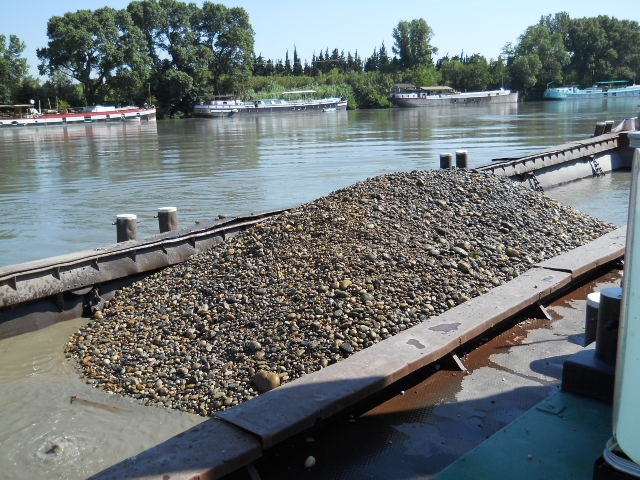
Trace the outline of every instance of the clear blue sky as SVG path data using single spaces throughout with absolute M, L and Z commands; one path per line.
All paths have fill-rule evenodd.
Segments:
M 541 16 L 566 11 L 573 18 L 592 17 L 605 14 L 619 19 L 640 21 L 640 10 L 628 3 L 612 10 L 611 3 L 592 0 L 540 0 L 521 2 L 494 0 L 460 0 L 447 2 L 423 0 L 408 0 L 401 2 L 374 0 L 323 0 L 316 2 L 300 0 L 224 0 L 212 2 L 232 7 L 243 7 L 248 13 L 255 32 L 255 53 L 274 60 L 284 59 L 287 51 L 292 59 L 294 46 L 303 62 L 328 48 L 330 52 L 335 48 L 354 54 L 356 50 L 363 60 L 384 43 L 390 56 L 393 44 L 392 31 L 400 20 L 425 19 L 433 31 L 432 45 L 438 48 L 438 56 L 479 53 L 490 59 L 496 59 L 506 43 L 516 44 L 520 35 L 530 26 L 536 24 Z M 17 34 L 27 47 L 25 53 L 33 75 L 37 74 L 37 60 L 35 49 L 47 46 L 46 25 L 49 18 L 80 9 L 96 9 L 105 6 L 124 9 L 131 0 L 0 0 L 0 33 L 6 36 Z M 203 0 L 193 0 L 199 6 Z

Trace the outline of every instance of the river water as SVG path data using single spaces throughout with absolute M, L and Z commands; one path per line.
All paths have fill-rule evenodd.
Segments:
M 294 206 L 367 178 L 389 172 L 439 168 L 439 154 L 463 149 L 468 151 L 469 167 L 481 166 L 496 158 L 517 157 L 538 150 L 591 136 L 597 122 L 637 116 L 640 108 L 635 98 L 579 103 L 567 102 L 477 106 L 455 109 L 403 109 L 320 113 L 309 116 L 173 120 L 121 124 L 0 130 L 0 267 L 112 244 L 116 241 L 115 216 L 126 212 L 138 215 L 137 238 L 157 233 L 157 208 L 177 206 L 180 224 L 184 227 L 212 219 L 219 214 L 237 215 Z M 85 386 L 62 351 L 69 335 L 86 321 L 79 319 L 0 341 L 0 446 L 0 478 L 84 478 L 202 421 L 200 417 L 148 407 Z M 547 195 L 618 225 L 626 224 L 629 183 L 629 173 L 615 172 L 592 182 L 578 182 L 549 190 Z
M 581 105 L 564 102 L 539 102 L 452 109 L 399 109 L 325 113 L 311 116 L 174 120 L 105 125 L 90 125 L 28 129 L 0 129 L 0 267 L 116 243 L 115 217 L 128 212 L 138 215 L 138 238 L 158 233 L 157 208 L 176 206 L 181 227 L 214 218 L 218 214 L 236 215 L 292 206 L 311 200 L 357 181 L 388 172 L 439 168 L 439 154 L 460 149 L 468 150 L 470 168 L 487 163 L 496 158 L 515 157 L 554 145 L 591 136 L 598 121 L 611 120 L 615 123 L 638 114 L 637 100 L 596 101 Z

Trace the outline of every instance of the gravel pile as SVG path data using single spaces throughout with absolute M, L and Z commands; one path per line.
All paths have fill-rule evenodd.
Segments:
M 325 367 L 518 276 L 534 264 L 584 244 L 617 228 L 497 176 L 460 170 L 433 170 L 385 175 L 357 183 L 260 224 L 218 246 L 120 290 L 89 323 L 72 337 L 65 351 L 76 360 L 88 383 L 147 402 L 207 416 L 238 404 L 285 382 Z

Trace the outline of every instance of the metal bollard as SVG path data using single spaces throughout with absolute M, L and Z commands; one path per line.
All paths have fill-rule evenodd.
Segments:
M 458 150 L 454 153 L 456 154 L 456 168 L 467 169 L 468 161 L 468 154 L 467 150 Z
M 608 120 L 610 121 L 605 121 L 605 124 L 604 133 L 609 133 L 611 132 L 613 127 L 614 121 Z
M 117 238 L 117 243 L 121 242 L 136 239 L 137 227 L 136 225 L 137 221 L 137 216 L 134 214 L 120 214 L 116 216 Z
M 622 288 L 618 287 L 612 287 L 601 290 L 600 295 L 598 314 L 597 321 L 595 354 L 597 358 L 611 365 L 615 365 L 617 350 L 617 345 L 619 325 L 620 307 L 622 296 Z
M 162 207 L 158 209 L 158 214 L 157 216 L 159 225 L 159 229 L 160 233 L 164 233 L 170 231 L 174 231 L 179 229 L 179 225 L 177 215 L 177 207 Z
M 597 122 L 596 125 L 594 133 L 594 136 L 599 136 L 603 134 L 604 134 L 605 128 L 605 123 L 603 122 Z
M 588 294 L 586 303 L 585 322 L 584 347 L 590 344 L 596 339 L 597 323 L 600 299 L 600 292 L 593 292 Z
M 452 166 L 452 154 L 450 153 L 444 153 L 440 154 L 440 168 L 443 169 L 450 169 Z

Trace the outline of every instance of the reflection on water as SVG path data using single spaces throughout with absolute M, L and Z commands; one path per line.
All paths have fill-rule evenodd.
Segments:
M 619 226 L 626 225 L 627 219 L 631 176 L 628 171 L 617 171 L 585 182 L 574 182 L 547 189 L 546 195 L 562 203 L 571 205 L 580 211 L 587 212 L 601 219 L 612 222 Z
M 605 113 L 601 104 L 578 107 L 574 102 L 547 102 L 490 105 L 455 108 L 396 109 L 266 117 L 174 120 L 61 127 L 0 129 L 0 205 L 4 214 L 0 220 L 0 266 L 113 244 L 117 236 L 113 224 L 118 213 L 135 213 L 138 217 L 138 237 L 158 233 L 156 214 L 159 207 L 176 206 L 181 226 L 210 219 L 221 213 L 235 215 L 293 206 L 311 200 L 358 181 L 388 172 L 438 168 L 440 154 L 466 148 L 471 168 L 498 158 L 514 157 L 592 135 L 596 122 L 611 119 L 617 122 L 636 114 L 635 100 L 608 102 Z

